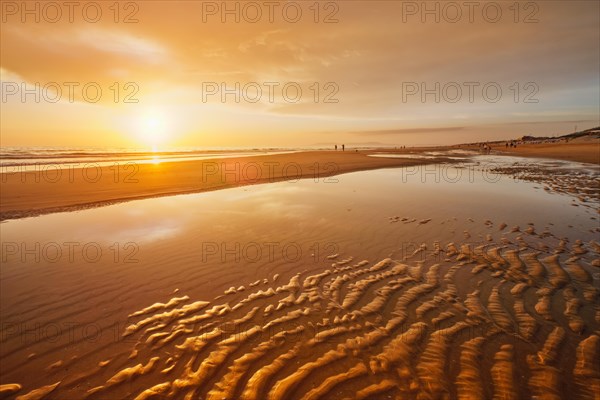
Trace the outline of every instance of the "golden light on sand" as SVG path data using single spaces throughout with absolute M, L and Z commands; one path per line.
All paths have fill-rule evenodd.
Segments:
M 198 1 L 38 1 L 0 0 L 0 399 L 274 400 L 461 399 L 600 399 L 600 24 L 600 1 L 579 0 L 389 1 L 348 0 Z

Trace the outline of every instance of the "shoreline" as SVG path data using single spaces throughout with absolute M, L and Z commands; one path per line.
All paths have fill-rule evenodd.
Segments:
M 0 193 L 0 221 L 25 218 L 54 213 L 75 211 L 143 199 L 205 192 L 242 186 L 308 179 L 324 181 L 340 174 L 384 168 L 395 168 L 457 161 L 443 156 L 431 158 L 391 158 L 369 157 L 375 153 L 402 154 L 416 154 L 428 151 L 469 150 L 479 150 L 475 145 L 448 146 L 395 149 L 382 148 L 369 150 L 325 151 L 303 151 L 280 154 L 220 158 L 174 162 L 168 161 L 154 164 L 125 162 L 106 167 L 83 168 L 66 168 L 59 175 L 56 170 L 12 172 L 0 174 L 2 189 Z M 525 144 L 515 148 L 506 149 L 502 146 L 492 146 L 497 155 L 548 158 L 589 163 L 600 165 L 600 142 L 592 143 L 554 144 Z
M 535 158 L 544 158 L 600 165 L 600 140 L 593 140 L 586 142 L 564 143 L 530 143 L 520 144 L 515 148 L 505 147 L 505 145 L 491 144 L 492 151 L 498 152 L 498 155 L 515 156 Z M 461 148 L 477 150 L 479 146 L 471 145 L 463 145 Z
M 445 157 L 438 157 L 430 159 L 413 159 L 369 157 L 366 152 L 336 151 L 311 151 L 284 154 L 229 158 L 149 164 L 122 163 L 115 166 L 84 169 L 80 168 L 64 169 L 59 175 L 55 170 L 14 172 L 2 174 L 1 180 L 3 189 L 0 193 L 0 221 L 30 217 L 53 213 L 82 210 L 129 201 L 150 198 L 197 193 L 243 186 L 306 179 L 333 183 L 333 177 L 342 174 L 367 170 L 411 166 L 456 161 Z

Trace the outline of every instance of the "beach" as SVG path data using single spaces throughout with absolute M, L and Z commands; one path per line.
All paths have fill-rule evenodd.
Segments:
M 144 163 L 133 161 L 116 162 L 108 166 L 101 166 L 97 163 L 70 164 L 59 166 L 55 164 L 41 165 L 32 171 L 16 166 L 5 167 L 0 177 L 3 189 L 0 195 L 0 219 L 17 218 L 55 212 L 74 210 L 135 199 L 190 193 L 254 184 L 307 179 L 326 181 L 339 174 L 363 170 L 415 165 L 436 160 L 401 159 L 368 157 L 369 152 L 339 151 L 307 151 L 263 156 L 216 158 L 192 161 Z M 438 157 L 439 161 L 448 160 L 443 157 Z
M 111 163 L 46 164 L 25 168 L 18 166 L 6 166 L 0 176 L 3 188 L 0 194 L 0 219 L 4 220 L 64 211 L 70 211 L 120 202 L 146 198 L 200 192 L 247 185 L 306 179 L 327 181 L 340 174 L 364 170 L 420 165 L 456 161 L 448 151 L 453 147 L 421 147 L 398 150 L 387 148 L 369 150 L 325 151 L 298 151 L 281 154 L 215 158 L 204 160 L 173 162 L 161 162 L 159 158 L 154 162 L 118 161 Z M 517 148 L 494 147 L 495 153 L 528 157 L 552 158 L 600 165 L 600 143 L 524 145 Z M 470 151 L 477 155 L 478 146 L 459 146 Z M 396 158 L 376 156 L 381 154 L 398 154 Z
M 520 145 L 516 148 L 508 148 L 500 146 L 493 146 L 494 150 L 509 154 L 512 154 L 525 157 L 530 157 L 549 158 L 595 164 L 600 164 L 600 140 L 596 139 L 581 143 L 556 143 L 524 144 Z
M 0 400 L 600 400 L 600 1 L 583 0 L 523 1 L 230 1 L 1 1 L 0 52 Z
M 375 396 L 411 398 L 524 398 L 549 395 L 591 399 L 599 389 L 597 359 L 600 349 L 598 206 L 600 197 L 597 166 L 537 158 L 534 169 L 529 158 L 474 154 L 460 150 L 427 149 L 405 154 L 379 149 L 377 158 L 355 153 L 295 153 L 264 157 L 262 161 L 296 162 L 303 166 L 334 160 L 345 167 L 369 170 L 254 185 L 237 182 L 225 188 L 177 196 L 157 196 L 172 182 L 156 181 L 154 197 L 46 215 L 3 221 L 1 286 L 2 354 L 0 394 L 7 398 L 122 398 L 293 399 L 307 398 L 366 399 Z M 172 164 L 174 180 L 193 163 Z M 252 158 L 227 161 L 250 163 Z

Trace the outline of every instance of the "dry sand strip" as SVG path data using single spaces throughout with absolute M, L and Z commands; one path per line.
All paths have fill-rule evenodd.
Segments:
M 600 139 L 588 139 L 580 142 L 540 143 L 533 143 L 519 144 L 517 148 L 505 147 L 506 142 L 496 143 L 490 143 L 493 155 L 502 155 L 563 160 L 600 165 Z M 375 150 L 393 154 L 412 153 L 455 150 L 466 150 L 480 152 L 482 148 L 477 144 L 460 144 L 452 146 L 424 147 L 413 147 L 405 149 L 394 150 L 389 148 Z
M 520 145 L 516 148 L 505 148 L 505 146 L 492 146 L 494 151 L 506 152 L 507 154 L 525 157 L 548 158 L 594 164 L 600 165 L 600 141 L 596 141 L 589 143 L 558 143 L 536 144 L 528 144 Z
M 86 168 L 69 168 L 57 173 L 56 168 L 27 172 L 17 171 L 0 174 L 0 220 L 13 219 L 50 213 L 74 210 L 144 198 L 200 192 L 245 185 L 304 179 L 335 182 L 335 175 L 356 171 L 454 161 L 443 157 L 432 159 L 374 158 L 362 152 L 311 151 L 250 157 L 229 158 L 150 164 L 121 163 L 115 166 L 101 167 L 91 165 Z

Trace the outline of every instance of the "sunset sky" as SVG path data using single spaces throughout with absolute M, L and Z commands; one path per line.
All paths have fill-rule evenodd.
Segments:
M 222 15 L 223 2 L 175 1 L 121 2 L 118 16 L 112 2 L 100 2 L 102 15 L 98 22 L 88 22 L 83 14 L 84 1 L 74 10 L 71 23 L 66 6 L 55 23 L 56 9 L 39 9 L 40 21 L 36 23 L 34 14 L 24 14 L 22 2 L 2 1 L 0 60 L 2 87 L 1 146 L 105 146 L 114 147 L 237 146 L 286 147 L 336 143 L 379 143 L 405 145 L 445 144 L 521 137 L 525 134 L 555 135 L 600 125 L 600 1 L 497 2 L 486 8 L 486 2 L 477 2 L 471 20 L 468 7 L 444 8 L 444 3 L 428 2 L 430 8 L 440 7 L 440 22 L 435 22 L 435 15 L 423 15 L 423 2 L 379 1 L 295 2 L 303 14 L 293 23 L 298 8 L 285 8 L 281 2 L 269 12 L 268 2 L 226 2 L 241 11 L 238 23 L 234 14 Z M 82 96 L 82 86 L 91 83 L 103 90 L 95 104 Z M 221 99 L 221 83 L 234 90 L 237 85 L 248 88 L 237 103 L 233 92 Z M 434 89 L 438 82 L 440 101 L 436 102 L 434 91 L 422 99 L 419 85 Z M 34 84 L 47 87 L 36 103 Z M 73 100 L 65 83 L 73 82 Z M 61 97 L 56 100 L 55 86 L 62 89 Z M 123 101 L 129 93 L 137 104 Z M 503 92 L 493 103 L 498 86 Z M 469 100 L 469 81 L 475 97 Z M 456 87 L 462 88 L 462 96 L 457 99 Z M 22 88 L 33 89 L 23 98 Z M 482 95 L 484 85 L 488 88 L 487 99 Z M 88 7 L 88 20 L 96 14 Z M 463 15 L 452 22 L 458 9 Z M 503 14 L 493 23 L 497 10 Z M 259 9 L 263 16 L 253 22 Z M 115 103 L 116 87 L 120 96 Z M 27 2 L 33 10 L 36 2 Z

